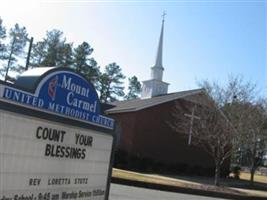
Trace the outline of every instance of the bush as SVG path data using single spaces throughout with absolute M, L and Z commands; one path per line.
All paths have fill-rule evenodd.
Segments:
M 240 177 L 240 170 L 241 170 L 240 166 L 234 166 L 233 168 L 232 166 L 231 172 L 232 172 L 235 179 L 239 179 Z
M 209 176 L 213 176 L 214 174 L 214 169 L 212 168 L 207 168 L 200 166 L 197 165 L 191 166 L 185 163 L 169 163 L 167 164 L 163 162 L 154 160 L 150 158 L 144 157 L 143 156 L 130 154 L 125 151 L 117 149 L 115 153 L 114 165 L 113 166 L 117 168 L 147 173 L 171 174 L 176 175 L 188 175 Z M 222 176 L 224 176 L 224 174 L 222 171 Z

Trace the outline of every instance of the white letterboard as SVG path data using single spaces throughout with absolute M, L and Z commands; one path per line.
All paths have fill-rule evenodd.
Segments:
M 113 136 L 99 132 L 59 123 L 43 120 L 36 118 L 0 110 L 0 200 L 35 200 L 84 199 L 97 200 L 104 199 L 106 190 L 108 173 L 112 146 Z

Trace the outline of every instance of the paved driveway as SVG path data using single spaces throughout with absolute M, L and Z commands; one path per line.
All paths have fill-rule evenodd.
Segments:
M 178 193 L 160 191 L 136 187 L 122 185 L 116 184 L 111 184 L 109 200 L 225 200 L 221 198 L 218 198 L 209 197 L 186 194 Z

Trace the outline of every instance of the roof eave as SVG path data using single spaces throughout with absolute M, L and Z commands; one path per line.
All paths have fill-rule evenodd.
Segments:
M 156 103 L 152 103 L 148 105 L 139 107 L 137 108 L 129 108 L 125 109 L 111 110 L 110 111 L 108 110 L 105 112 L 108 114 L 123 113 L 130 112 L 134 112 L 145 109 L 151 107 L 161 104 L 169 102 L 175 100 L 183 98 L 187 96 L 193 95 L 201 93 L 205 92 L 203 91 L 205 90 L 201 89 L 197 91 L 196 91 L 189 95 L 188 94 L 182 95 L 182 96 L 170 99 L 161 101 Z

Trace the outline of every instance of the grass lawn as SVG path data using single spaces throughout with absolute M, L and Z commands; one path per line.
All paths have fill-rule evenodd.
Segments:
M 207 177 L 195 177 L 173 176 L 165 176 L 149 174 L 140 173 L 129 171 L 117 169 L 113 169 L 112 177 L 117 178 L 129 180 L 138 181 L 149 183 L 167 185 L 178 187 L 209 191 L 213 191 L 231 194 L 235 194 L 248 196 L 256 196 L 267 197 L 267 176 L 255 175 L 255 182 L 257 182 L 253 188 L 249 188 L 249 181 L 248 181 L 250 177 L 248 173 L 241 173 L 241 177 L 240 180 L 230 179 L 222 179 L 221 184 L 222 182 L 222 187 L 217 187 L 213 186 L 213 178 Z
M 267 184 L 267 176 L 263 175 L 261 175 L 255 174 L 254 177 L 254 182 L 262 183 Z M 241 172 L 240 177 L 240 179 L 249 181 L 250 179 L 250 173 Z
M 179 182 L 175 179 L 167 178 L 159 176 L 153 175 L 145 174 L 134 172 L 123 170 L 117 169 L 113 169 L 112 176 L 112 177 L 124 179 L 128 180 L 139 181 L 143 182 L 159 184 L 176 186 L 179 187 L 189 187 L 189 184 L 190 182 L 187 183 L 186 181 L 179 181 Z

